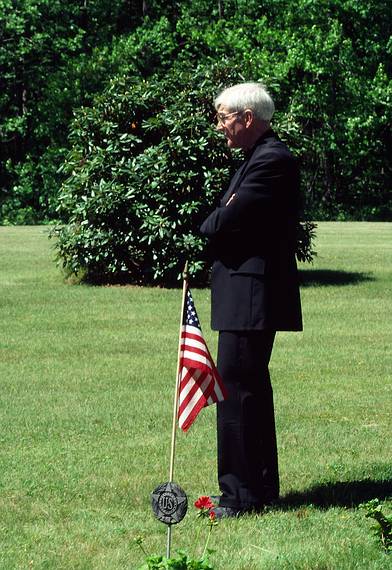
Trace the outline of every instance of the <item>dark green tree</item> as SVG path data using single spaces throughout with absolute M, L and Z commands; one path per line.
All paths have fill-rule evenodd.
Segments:
M 157 0 L 93 0 L 62 3 L 58 0 L 0 0 L 0 63 L 3 73 L 0 77 L 0 223 L 26 223 L 56 217 L 57 193 L 65 174 L 57 172 L 70 145 L 67 136 L 74 109 L 94 105 L 95 96 L 105 90 L 111 78 L 117 76 L 146 79 L 157 73 L 165 76 L 173 66 L 177 69 L 230 62 L 240 79 L 259 79 L 267 83 L 277 103 L 276 122 L 280 132 L 302 160 L 305 208 L 308 216 L 321 219 L 391 219 L 391 133 L 391 3 L 386 0 L 196 0 L 169 1 Z
M 59 180 L 57 170 L 64 157 L 64 150 L 67 145 L 68 125 L 72 117 L 73 109 L 90 102 L 96 92 L 102 90 L 112 75 L 122 70 L 124 66 L 117 58 L 117 43 L 112 39 L 135 29 L 143 20 L 143 4 L 141 0 L 72 0 L 65 2 L 58 0 L 0 0 L 0 127 L 0 222 L 32 222 L 53 216 L 57 199 Z

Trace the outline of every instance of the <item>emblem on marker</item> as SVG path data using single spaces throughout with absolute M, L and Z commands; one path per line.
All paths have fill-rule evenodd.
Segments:
M 155 516 L 162 522 L 169 525 L 179 523 L 184 517 L 187 511 L 187 496 L 181 487 L 175 483 L 171 482 L 167 482 L 160 485 L 152 492 L 151 496 L 152 508 Z

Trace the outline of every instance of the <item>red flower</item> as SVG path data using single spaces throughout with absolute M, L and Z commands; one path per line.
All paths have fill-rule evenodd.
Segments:
M 211 510 L 209 514 L 209 517 L 211 521 L 214 521 L 216 517 L 216 515 L 215 511 Z
M 211 509 L 215 506 L 214 505 L 209 496 L 202 496 L 198 498 L 194 504 L 196 508 L 202 510 L 202 509 L 207 510 Z

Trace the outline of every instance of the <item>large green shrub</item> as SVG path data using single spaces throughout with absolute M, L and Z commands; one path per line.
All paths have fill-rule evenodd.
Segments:
M 211 92 L 216 83 L 200 74 L 196 79 L 192 72 L 169 73 L 166 78 L 155 77 L 150 80 L 137 82 L 122 78 L 115 81 L 93 108 L 80 109 L 71 129 L 73 147 L 62 169 L 68 176 L 61 190 L 59 214 L 67 219 L 67 225 L 56 228 L 58 254 L 69 271 L 76 273 L 84 272 L 89 280 L 131 280 L 135 282 L 174 282 L 186 259 L 193 258 L 192 273 L 201 268 L 200 257 L 203 242 L 195 233 L 198 224 L 202 221 L 217 189 L 221 188 L 228 174 L 224 145 L 220 144 L 212 127 Z
M 228 153 L 225 142 L 216 132 L 213 122 L 214 111 L 212 101 L 218 85 L 228 81 L 237 82 L 239 77 L 236 71 L 221 67 L 178 70 L 174 69 L 164 77 L 156 76 L 144 81 L 134 81 L 124 78 L 117 79 L 93 107 L 79 110 L 71 130 L 73 146 L 62 168 L 67 177 L 61 191 L 59 213 L 67 223 L 54 229 L 59 260 L 68 271 L 92 281 L 127 281 L 170 285 L 176 282 L 186 260 L 190 260 L 190 273 L 202 281 L 205 277 L 204 243 L 197 229 L 226 184 L 236 161 Z M 310 255 L 309 231 L 302 230 L 299 255 Z

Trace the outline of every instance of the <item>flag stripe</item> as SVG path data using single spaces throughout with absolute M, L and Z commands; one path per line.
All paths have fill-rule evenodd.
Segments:
M 188 343 L 181 345 L 181 350 L 186 352 L 187 350 L 188 354 L 192 355 L 196 358 L 199 356 L 204 358 L 206 361 L 208 357 L 208 352 L 206 352 L 205 348 L 204 350 L 200 349 L 197 347 L 193 346 Z
M 198 339 L 194 338 L 193 334 L 191 338 L 187 337 L 183 339 L 182 344 L 182 346 L 194 347 L 194 348 L 207 352 L 206 346 L 202 339 L 198 338 Z
M 182 327 L 182 331 L 185 332 L 190 335 L 191 334 L 193 334 L 199 337 L 203 338 L 202 331 L 201 333 L 201 328 L 188 324 L 183 324 Z
M 194 381 L 194 376 L 190 376 L 187 380 L 186 385 L 180 400 L 180 410 L 181 412 L 186 408 L 197 392 L 201 390 L 201 392 L 199 396 L 203 396 L 203 390 L 207 381 L 207 386 L 210 382 L 208 374 L 203 374 L 203 373 L 197 376 L 197 381 Z
M 180 406 L 180 422 L 184 424 L 189 422 L 189 417 L 194 417 L 198 414 L 194 414 L 195 407 L 199 410 L 206 405 L 205 392 L 208 388 L 210 384 L 210 379 L 205 376 L 200 385 L 195 383 L 192 388 L 188 394 L 188 396 L 182 406 Z M 181 428 L 184 429 L 184 426 Z
M 192 346 L 193 342 L 196 346 L 200 346 L 205 347 L 206 350 L 207 348 L 204 339 L 201 334 L 195 335 L 197 334 L 191 333 L 187 333 L 189 332 L 184 331 L 182 335 L 182 342 L 184 343 L 191 344 Z

